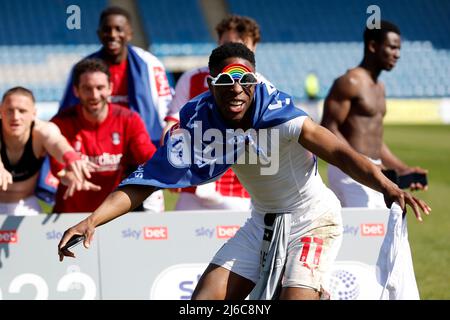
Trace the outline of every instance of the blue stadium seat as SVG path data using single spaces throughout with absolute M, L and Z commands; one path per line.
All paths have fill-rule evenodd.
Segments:
M 253 16 L 261 26 L 262 40 L 268 43 L 259 47 L 257 55 L 258 69 L 262 72 L 281 89 L 286 90 L 290 89 L 292 94 L 302 97 L 303 93 L 303 85 L 302 81 L 308 70 L 313 70 L 318 74 L 321 84 L 321 95 L 326 94 L 335 78 L 358 63 L 363 56 L 362 33 L 367 17 L 366 8 L 374 2 L 367 0 L 325 0 L 307 1 L 287 0 L 281 5 L 277 0 L 227 0 L 232 13 Z M 400 0 L 396 1 L 380 0 L 375 3 L 380 7 L 382 18 L 395 22 L 401 29 L 403 41 L 402 56 L 396 68 L 390 73 L 383 73 L 381 80 L 386 82 L 389 96 L 404 97 L 424 97 L 448 95 L 447 86 L 449 82 L 450 54 L 450 2 L 438 0 L 423 1 L 419 0 Z M 282 61 L 289 61 L 289 67 L 284 69 Z M 295 77 L 298 87 L 292 87 Z M 279 63 L 281 67 L 274 67 L 274 63 Z M 280 42 L 284 42 L 284 47 L 280 48 Z M 269 67 L 264 66 L 269 62 Z
M 99 12 L 107 5 L 107 0 L 41 0 L 37 1 L 33 0 L 1 0 L 2 9 L 0 15 L 1 26 L 0 31 L 0 45 L 39 45 L 72 44 L 91 44 L 98 42 L 95 30 L 97 29 Z M 66 21 L 69 16 L 66 12 L 67 8 L 74 4 L 79 5 L 81 13 L 81 29 L 77 30 L 69 30 L 66 25 Z
M 215 42 L 208 31 L 207 26 L 200 7 L 198 0 L 151 0 L 153 1 L 138 0 L 137 2 L 146 33 L 150 43 L 154 44 L 169 43 L 173 44 L 186 43 L 202 43 Z
M 308 72 L 314 72 L 319 76 L 322 96 L 326 95 L 335 78 L 359 63 L 363 55 L 362 32 L 367 18 L 366 9 L 374 1 L 368 0 L 317 0 L 312 2 L 304 0 L 227 0 L 231 12 L 255 17 L 261 27 L 262 41 L 257 50 L 257 69 L 278 87 L 300 98 L 304 97 L 303 82 Z M 0 11 L 0 93 L 14 85 L 23 85 L 34 89 L 38 101 L 58 101 L 62 95 L 70 66 L 81 57 L 98 49 L 99 45 L 95 32 L 100 11 L 107 5 L 107 0 L 0 0 L 2 7 Z M 382 17 L 398 24 L 402 32 L 402 52 L 397 67 L 391 72 L 384 72 L 381 78 L 386 84 L 388 97 L 441 97 L 450 96 L 450 18 L 450 1 L 438 0 L 377 0 L 377 4 L 381 10 Z M 208 30 L 198 0 L 137 0 L 138 6 L 152 52 L 160 57 L 171 56 L 207 56 L 216 45 Z M 82 20 L 82 30 L 67 30 L 66 25 L 66 7 L 75 3 L 81 8 Z
M 366 11 L 369 5 L 375 4 L 370 0 L 317 0 L 313 1 L 285 0 L 281 3 L 276 0 L 227 0 L 232 13 L 247 15 L 255 18 L 261 26 L 263 40 L 267 42 L 286 42 L 290 41 L 299 42 L 361 41 L 363 28 L 369 15 Z M 374 3 L 379 6 L 382 18 L 393 21 L 401 28 L 404 39 L 412 41 L 431 41 L 435 47 L 450 49 L 450 18 L 450 1 L 438 0 L 398 0 L 394 1 L 388 0 L 379 0 Z
M 265 76 L 279 88 L 292 94 L 297 97 L 304 97 L 303 82 L 308 72 L 313 71 L 318 75 L 321 86 L 321 96 L 325 95 L 331 86 L 334 79 L 359 63 L 363 53 L 362 43 L 298 43 L 294 44 L 290 43 L 263 43 L 258 47 L 257 56 L 257 70 Z M 450 58 L 446 51 L 438 54 L 436 50 L 426 45 L 410 44 L 405 42 L 402 51 L 402 57 L 393 71 L 382 73 L 381 80 L 385 82 L 388 88 L 387 93 L 389 97 L 438 97 L 447 95 L 445 87 L 450 82 L 449 78 Z
M 24 86 L 33 90 L 37 101 L 59 101 L 63 93 L 70 68 L 76 61 L 98 49 L 98 45 L 88 45 L 78 46 L 70 45 L 66 46 L 56 45 L 40 45 L 32 46 L 26 45 L 24 46 L 0 46 L 0 95 L 6 90 L 14 86 Z

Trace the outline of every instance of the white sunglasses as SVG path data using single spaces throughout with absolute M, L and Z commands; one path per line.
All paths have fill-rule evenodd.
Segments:
M 211 80 L 211 84 L 214 86 L 230 86 L 234 85 L 237 79 L 233 78 L 232 74 L 226 73 L 220 73 L 216 77 L 208 76 Z M 238 80 L 238 83 L 242 86 L 247 86 L 254 85 L 258 83 L 258 80 L 255 74 L 251 72 L 244 72 Z

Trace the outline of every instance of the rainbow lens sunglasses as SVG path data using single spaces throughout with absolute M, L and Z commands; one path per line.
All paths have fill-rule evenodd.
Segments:
M 241 86 L 245 87 L 257 84 L 258 80 L 256 76 L 247 66 L 240 64 L 230 64 L 223 68 L 222 72 L 217 75 L 217 77 L 207 76 L 212 80 L 211 83 L 214 86 L 233 86 L 237 80 Z

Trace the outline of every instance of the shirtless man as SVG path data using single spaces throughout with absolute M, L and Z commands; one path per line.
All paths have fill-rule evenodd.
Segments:
M 394 169 L 399 176 L 411 173 L 426 173 L 427 171 L 418 167 L 410 167 L 395 156 L 383 141 L 383 119 L 386 113 L 385 89 L 384 84 L 377 80 L 382 70 L 391 71 L 400 57 L 401 38 L 399 28 L 388 21 L 382 21 L 380 29 L 366 29 L 364 33 L 364 57 L 359 66 L 349 70 L 343 75 L 336 79 L 325 100 L 322 124 L 342 140 L 360 153 L 371 159 L 374 163 L 382 168 Z M 354 207 L 385 208 L 385 203 L 382 194 L 364 186 L 352 179 L 334 166 L 328 165 L 328 171 L 329 183 L 330 187 L 336 194 L 344 207 Z M 419 183 L 411 183 L 410 190 L 427 189 Z
M 41 212 L 41 208 L 34 193 L 40 169 L 47 153 L 54 157 L 65 166 L 64 170 L 68 170 L 76 177 L 68 187 L 68 193 L 88 187 L 96 188 L 84 178 L 90 178 L 89 170 L 97 167 L 79 156 L 64 138 L 55 124 L 36 119 L 35 99 L 31 91 L 22 87 L 14 87 L 5 92 L 2 99 L 0 109 L 1 120 L 0 125 L 0 152 L 1 156 L 0 167 L 0 214 L 17 215 L 33 215 Z

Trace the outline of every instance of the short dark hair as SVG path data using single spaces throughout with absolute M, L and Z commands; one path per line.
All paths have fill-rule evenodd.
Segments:
M 73 82 L 74 85 L 78 87 L 81 75 L 87 72 L 102 72 L 106 74 L 109 82 L 110 78 L 110 73 L 109 68 L 104 61 L 101 60 L 97 58 L 86 58 L 77 63 L 74 67 L 72 76 Z
M 363 36 L 364 40 L 364 47 L 366 51 L 369 42 L 373 40 L 378 43 L 380 43 L 384 41 L 385 37 L 388 32 L 393 32 L 399 35 L 401 35 L 400 30 L 396 25 L 390 22 L 385 20 L 381 20 L 380 23 L 380 27 L 379 29 L 373 28 L 375 29 L 370 29 L 366 26 Z
M 31 90 L 21 86 L 17 86 L 12 88 L 11 88 L 4 93 L 2 99 L 2 104 L 6 99 L 7 97 L 12 95 L 15 94 L 19 94 L 29 97 L 35 104 L 35 98 Z
M 234 15 L 229 15 L 221 21 L 216 27 L 215 29 L 217 33 L 219 38 L 227 31 L 233 30 L 237 32 L 242 39 L 249 37 L 251 38 L 255 44 L 259 42 L 261 38 L 259 26 L 255 20 L 251 18 L 246 16 Z
M 254 53 L 246 46 L 240 43 L 233 43 L 229 42 L 231 43 L 226 43 L 214 49 L 209 57 L 209 61 L 208 66 L 211 74 L 219 73 L 218 72 L 221 68 L 224 60 L 229 58 L 236 57 L 244 59 L 248 61 L 255 67 L 256 65 Z
M 126 10 L 120 7 L 116 6 L 112 6 L 103 10 L 100 15 L 99 22 L 99 26 L 101 26 L 105 18 L 106 18 L 111 15 L 120 15 L 125 17 L 130 25 L 131 25 L 131 17 L 130 13 Z

